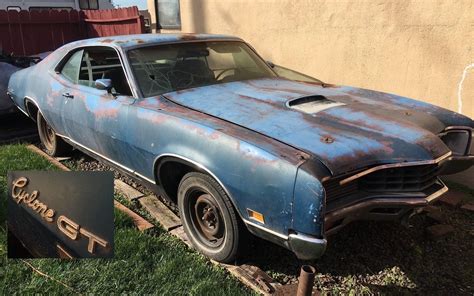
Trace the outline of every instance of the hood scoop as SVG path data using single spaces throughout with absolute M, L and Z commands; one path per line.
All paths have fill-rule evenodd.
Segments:
M 295 99 L 291 100 L 286 103 L 287 107 L 309 114 L 315 114 L 326 109 L 334 107 L 346 105 L 347 104 L 337 102 L 330 100 L 325 97 L 321 95 L 316 95 L 314 96 L 310 96 L 302 97 Z

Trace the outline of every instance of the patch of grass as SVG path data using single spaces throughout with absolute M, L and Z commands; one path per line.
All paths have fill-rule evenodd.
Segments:
M 98 294 L 120 293 L 174 295 L 178 294 L 203 295 L 244 295 L 252 293 L 221 268 L 213 265 L 201 255 L 189 249 L 177 239 L 159 230 L 143 233 L 136 230 L 128 216 L 116 210 L 115 215 L 115 259 L 78 259 L 69 261 L 57 259 L 30 259 L 26 260 L 6 259 L 6 234 L 5 227 L 0 228 L 0 295 L 19 294 L 73 294 L 77 293 Z M 6 216 L 4 211 L 7 197 L 6 186 L 6 173 L 10 170 L 57 170 L 47 160 L 31 152 L 22 145 L 0 146 L 0 183 L 1 221 L 5 221 Z M 52 277 L 50 279 L 34 271 L 32 267 Z

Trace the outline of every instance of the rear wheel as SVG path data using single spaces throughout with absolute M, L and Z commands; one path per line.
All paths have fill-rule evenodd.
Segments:
M 207 175 L 195 172 L 192 172 L 185 175 L 180 183 L 178 191 L 178 205 L 184 229 L 194 247 L 207 256 L 217 261 L 227 263 L 232 262 L 236 258 L 241 240 L 241 236 L 239 222 L 237 214 L 229 198 L 221 186 L 212 178 Z
M 42 143 L 47 153 L 52 156 L 61 156 L 69 153 L 73 148 L 58 136 L 56 134 L 50 125 L 46 121 L 40 112 L 37 112 L 37 123 L 39 136 Z

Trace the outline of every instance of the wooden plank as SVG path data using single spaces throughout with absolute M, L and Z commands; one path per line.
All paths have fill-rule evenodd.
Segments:
M 166 231 L 169 231 L 182 225 L 180 219 L 154 195 L 149 195 L 139 199 L 140 204 L 161 224 Z
M 114 181 L 114 185 L 115 189 L 121 193 L 124 197 L 131 201 L 144 196 L 144 194 L 119 179 L 115 179 Z
M 66 166 L 62 164 L 57 160 L 46 153 L 37 147 L 31 144 L 27 146 L 27 149 L 40 155 L 44 157 L 50 161 L 51 163 L 60 169 L 64 171 L 70 171 L 70 169 L 66 167 Z
M 252 276 L 252 275 L 247 272 L 239 266 L 235 265 L 231 265 L 219 263 L 217 263 L 221 265 L 240 281 L 256 292 L 263 295 L 272 295 L 272 292 L 268 292 L 262 289 L 256 280 Z
M 138 230 L 143 231 L 154 227 L 154 225 L 146 220 L 142 217 L 131 210 L 119 202 L 115 200 L 114 199 L 114 204 L 115 208 L 116 208 L 124 213 L 128 216 L 133 220 L 133 222 L 138 229 Z
M 215 265 L 221 266 L 227 270 L 240 281 L 253 290 L 263 295 L 270 295 L 280 287 L 281 285 L 274 280 L 263 271 L 256 266 L 245 264 L 239 266 L 221 263 L 214 260 L 210 261 Z M 187 245 L 188 247 L 193 248 L 182 226 L 174 229 L 169 232 L 169 233 L 177 237 Z M 256 279 L 256 275 L 259 275 L 263 278 L 271 285 L 272 291 L 265 291 L 257 281 Z
M 60 162 L 64 161 L 69 160 L 72 158 L 70 157 L 56 157 L 54 158 Z
M 170 231 L 169 233 L 177 237 L 187 245 L 188 247 L 193 248 L 193 247 L 186 234 L 184 231 L 183 226 L 180 226 Z

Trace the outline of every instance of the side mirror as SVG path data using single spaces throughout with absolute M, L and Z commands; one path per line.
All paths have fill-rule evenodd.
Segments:
M 108 92 L 110 92 L 112 88 L 112 80 L 110 79 L 99 79 L 95 80 L 95 87 L 100 90 L 105 90 Z
M 267 65 L 271 67 L 272 68 L 276 67 L 275 66 L 275 64 L 274 63 L 270 61 L 266 61 Z

